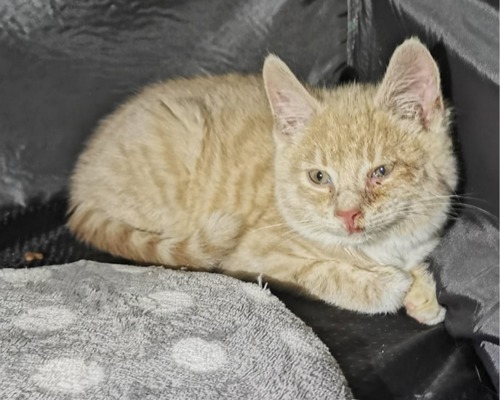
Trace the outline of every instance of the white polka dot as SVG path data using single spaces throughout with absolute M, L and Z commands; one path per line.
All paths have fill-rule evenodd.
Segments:
M 131 274 L 141 274 L 147 272 L 148 272 L 149 268 L 147 267 L 130 266 L 126 265 L 111 265 L 112 268 L 118 272 L 123 272 Z
M 25 284 L 29 282 L 33 282 L 42 281 L 51 278 L 51 273 L 48 269 L 40 268 L 34 268 L 28 269 L 24 269 L 0 269 L 0 279 L 15 284 Z
M 217 370 L 227 363 L 227 359 L 226 352 L 220 344 L 206 341 L 200 338 L 190 338 L 186 339 L 182 339 L 173 346 L 172 353 L 173 358 L 176 363 L 189 369 L 196 372 L 208 372 Z
M 298 351 L 306 353 L 313 354 L 316 352 L 314 347 L 308 343 L 293 330 L 285 330 L 280 333 L 280 336 L 285 343 L 291 348 Z
M 34 382 L 39 386 L 44 389 L 55 392 L 61 392 L 69 394 L 78 394 L 82 393 L 89 388 L 98 384 L 104 379 L 104 369 L 94 362 L 85 363 L 85 361 L 80 359 L 63 358 L 59 358 L 48 361 L 44 364 L 33 377 Z
M 273 297 L 271 293 L 268 289 L 261 288 L 261 287 L 255 284 L 249 283 L 244 283 L 243 286 L 243 290 L 251 297 L 255 300 L 261 303 L 269 303 L 273 301 Z
M 182 309 L 190 307 L 193 305 L 193 300 L 190 295 L 182 292 L 174 291 L 160 291 L 162 292 L 157 292 L 139 299 L 139 304 L 145 309 L 149 311 L 154 311 L 164 313 L 168 313 L 175 312 Z
M 76 318 L 76 315 L 67 309 L 60 307 L 41 307 L 29 311 L 13 320 L 13 324 L 18 328 L 30 331 L 37 331 L 41 332 L 46 331 L 55 331 L 66 327 L 74 322 Z

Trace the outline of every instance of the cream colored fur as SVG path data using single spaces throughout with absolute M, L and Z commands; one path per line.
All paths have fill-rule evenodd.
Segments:
M 396 49 L 382 83 L 375 85 L 349 85 L 330 90 L 303 86 L 280 59 L 271 55 L 264 62 L 263 77 L 235 75 L 174 80 L 148 87 L 101 123 L 79 160 L 72 179 L 69 227 L 80 239 L 108 252 L 140 262 L 214 270 L 245 278 L 260 276 L 343 308 L 368 313 L 388 313 L 405 306 L 409 315 L 423 323 L 434 324 L 444 319 L 444 309 L 437 304 L 434 280 L 426 269 L 425 259 L 436 244 L 444 224 L 457 178 L 451 142 L 448 134 L 449 112 L 442 102 L 438 70 L 426 48 L 413 38 Z M 383 165 L 386 176 L 374 174 Z

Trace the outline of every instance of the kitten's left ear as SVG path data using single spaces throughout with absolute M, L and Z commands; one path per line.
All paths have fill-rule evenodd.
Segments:
M 278 131 L 286 138 L 293 140 L 294 136 L 302 132 L 313 116 L 320 108 L 319 103 L 304 87 L 281 59 L 273 55 L 269 55 L 264 62 L 263 71 L 263 77 L 265 88 Z
M 401 118 L 418 120 L 423 127 L 427 129 L 436 116 L 440 115 L 444 109 L 442 95 L 440 87 L 440 74 L 436 63 L 427 49 L 418 39 L 412 38 L 407 40 L 396 49 L 391 58 L 386 73 L 375 97 L 375 102 Z

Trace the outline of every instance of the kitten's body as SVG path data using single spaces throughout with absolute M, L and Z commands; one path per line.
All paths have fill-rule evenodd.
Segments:
M 448 196 L 456 183 L 455 165 L 447 132 L 449 114 L 443 107 L 436 118 L 423 123 L 412 118 L 401 118 L 381 106 L 385 94 L 376 86 L 353 85 L 332 90 L 308 88 L 311 97 L 277 59 L 271 59 L 263 78 L 237 75 L 175 80 L 150 87 L 123 106 L 101 124 L 79 161 L 72 182 L 70 227 L 80 238 L 114 254 L 142 262 L 206 269 L 218 269 L 236 276 L 263 276 L 345 308 L 366 312 L 392 312 L 402 306 L 404 298 L 409 313 L 423 322 L 434 323 L 442 319 L 445 312 L 436 303 L 433 281 L 425 270 L 424 259 L 436 244 L 446 217 Z M 383 184 L 366 175 L 385 162 L 391 163 L 392 172 Z M 315 185 L 308 176 L 317 169 L 330 177 L 329 183 Z M 334 215 L 353 208 L 361 212 L 351 219 Z

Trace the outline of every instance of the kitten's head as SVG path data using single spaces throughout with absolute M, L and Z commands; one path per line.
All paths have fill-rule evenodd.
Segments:
M 436 232 L 445 222 L 451 195 L 456 185 L 456 165 L 449 133 L 450 112 L 444 105 L 440 88 L 439 70 L 427 49 L 417 39 L 409 39 L 395 50 L 381 84 L 375 85 L 351 85 L 332 90 L 306 89 L 279 58 L 270 55 L 265 61 L 263 75 L 266 90 L 274 118 L 276 194 L 279 209 L 289 224 L 305 236 L 326 244 L 359 244 L 392 235 L 409 235 L 418 231 Z

